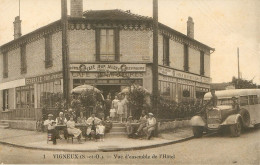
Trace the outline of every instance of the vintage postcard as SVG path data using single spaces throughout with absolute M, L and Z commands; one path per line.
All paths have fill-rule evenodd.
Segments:
M 0 0 L 0 160 L 1 164 L 256 164 L 260 164 L 260 129 L 260 17 L 260 0 Z

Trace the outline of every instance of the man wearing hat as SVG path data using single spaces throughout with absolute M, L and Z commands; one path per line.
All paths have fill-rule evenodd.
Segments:
M 237 110 L 235 111 L 239 111 L 240 110 L 240 106 L 238 102 L 236 97 L 234 95 L 232 98 L 232 109 Z
M 148 117 L 146 125 L 147 126 L 143 128 L 143 132 L 144 131 L 146 135 L 148 140 L 151 138 L 151 134 L 153 130 L 154 132 L 156 125 L 156 119 L 154 117 L 153 113 L 148 113 Z
M 53 115 L 51 114 L 49 114 L 48 117 L 48 119 L 44 121 L 44 126 L 47 126 L 48 130 L 48 134 L 51 134 L 51 140 L 52 140 L 54 145 L 56 145 L 57 133 L 57 131 L 55 129 L 55 123 L 57 123 L 53 120 L 52 119 Z
M 60 112 L 58 117 L 56 119 L 56 125 L 66 125 L 67 121 L 67 120 L 64 115 L 63 112 Z M 60 132 L 63 131 L 64 133 L 64 137 L 66 140 L 68 135 L 67 128 L 65 127 L 60 127 L 59 129 L 58 127 L 59 133 L 59 135 L 58 135 L 60 139 L 61 139 L 60 133 L 61 134 Z

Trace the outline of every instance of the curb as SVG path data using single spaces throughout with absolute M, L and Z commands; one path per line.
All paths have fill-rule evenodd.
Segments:
M 191 137 L 182 138 L 184 139 L 175 140 L 168 142 L 157 144 L 150 145 L 146 146 L 133 147 L 123 148 L 116 148 L 98 149 L 91 150 L 71 149 L 65 149 L 45 148 L 35 147 L 27 146 L 16 144 L 0 141 L 0 144 L 6 145 L 8 146 L 21 148 L 28 149 L 40 150 L 47 151 L 56 151 L 73 152 L 105 152 L 122 151 L 128 151 L 139 150 L 153 148 L 164 146 L 172 144 L 180 143 L 186 141 L 190 140 L 194 138 L 193 136 L 189 136 Z

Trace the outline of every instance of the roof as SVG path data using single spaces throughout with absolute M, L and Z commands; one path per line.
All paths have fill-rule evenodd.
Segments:
M 131 13 L 130 10 L 126 11 L 116 9 L 112 10 L 93 10 L 85 11 L 83 14 L 83 18 L 72 17 L 68 17 L 68 21 L 136 21 L 147 22 L 152 23 L 153 20 L 152 17 L 141 16 L 141 15 Z M 54 22 L 33 31 L 25 35 L 24 35 L 17 39 L 11 41 L 1 46 L 0 45 L 0 50 L 1 50 L 5 47 L 9 47 L 9 46 L 14 44 L 18 44 L 23 40 L 26 38 L 33 36 L 37 33 L 42 31 L 46 31 L 46 29 L 47 29 L 61 23 L 61 22 L 62 21 L 58 20 Z M 214 51 L 215 49 L 208 46 L 198 41 L 191 38 L 186 35 L 175 30 L 161 23 L 159 23 L 159 29 L 161 28 L 165 29 L 171 33 L 183 38 L 188 41 L 191 41 L 198 44 L 199 45 L 206 48 L 207 50 L 211 50 Z
M 257 95 L 260 96 L 260 89 L 231 89 L 229 90 L 215 91 L 215 93 L 219 99 L 222 98 L 229 98 L 241 96 L 253 95 Z M 204 99 L 207 100 L 211 98 L 211 93 L 209 92 L 205 94 Z
M 117 9 L 113 10 L 89 10 L 84 12 L 83 15 L 87 20 L 117 20 L 121 21 L 128 20 L 150 20 L 151 22 L 152 18 L 151 17 L 147 17 L 131 13 L 130 10 L 125 11 Z

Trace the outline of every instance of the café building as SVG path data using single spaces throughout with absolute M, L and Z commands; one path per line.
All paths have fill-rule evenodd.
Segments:
M 115 10 L 98 10 L 82 11 L 82 0 L 76 1 L 71 1 L 71 14 L 68 18 L 68 35 L 69 77 L 68 82 L 70 90 L 80 85 L 87 84 L 92 85 L 103 91 L 104 97 L 110 92 L 113 96 L 124 88 L 134 84 L 142 86 L 152 93 L 153 40 L 152 23 L 152 18 L 131 13 L 131 11 Z M 14 39 L 0 47 L 0 120 L 13 120 L 26 122 L 26 129 L 32 129 L 36 120 L 41 118 L 43 109 L 48 109 L 55 110 L 55 106 L 59 100 L 63 93 L 62 54 L 62 28 L 61 19 L 33 31 L 25 35 L 21 35 L 21 21 L 19 17 L 16 17 L 14 22 Z M 210 56 L 214 49 L 194 39 L 194 22 L 190 16 L 187 22 L 187 35 L 181 33 L 163 24 L 159 23 L 158 53 L 159 57 L 159 67 L 158 71 L 159 75 L 159 89 L 160 95 L 167 98 L 178 102 L 187 99 L 198 99 L 203 97 L 204 93 L 208 92 L 210 88 Z M 16 127 L 22 127 L 20 123 Z

